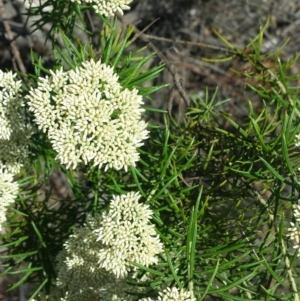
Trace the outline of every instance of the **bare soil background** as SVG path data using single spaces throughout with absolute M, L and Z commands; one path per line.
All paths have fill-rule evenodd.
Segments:
M 134 25 L 140 30 L 144 30 L 151 22 L 155 21 L 145 32 L 151 41 L 175 68 L 180 78 L 181 83 L 187 95 L 196 95 L 204 96 L 207 88 L 211 96 L 218 86 L 217 99 L 230 99 L 223 108 L 227 112 L 233 114 L 239 119 L 246 118 L 248 109 L 248 99 L 254 97 L 243 79 L 235 74 L 232 69 L 241 71 L 250 67 L 237 58 L 230 62 L 217 64 L 205 62 L 200 58 L 204 57 L 215 58 L 224 56 L 225 52 L 220 49 L 225 46 L 214 33 L 214 28 L 238 48 L 244 48 L 258 33 L 261 26 L 265 25 L 269 15 L 270 19 L 270 24 L 264 35 L 263 51 L 267 53 L 275 50 L 283 45 L 289 38 L 289 42 L 281 52 L 281 60 L 285 61 L 293 57 L 300 49 L 300 2 L 296 0 L 229 0 L 225 1 L 215 0 L 134 0 L 131 5 L 132 9 L 124 14 L 125 20 L 129 23 Z M 33 20 L 28 20 L 23 13 L 27 10 L 22 0 L 0 0 L 0 70 L 16 70 L 17 64 L 10 37 L 4 25 L 3 20 L 8 20 L 14 40 L 24 66 L 27 72 L 33 72 L 30 60 L 30 48 L 41 56 L 44 63 L 51 65 L 51 45 L 44 42 L 49 27 L 46 26 L 41 30 L 31 34 Z M 154 84 L 170 83 L 169 87 L 162 90 L 154 96 L 154 106 L 166 109 L 171 96 L 172 88 L 174 84 L 173 77 L 166 68 Z M 20 290 L 5 293 L 6 288 L 18 279 L 1 277 L 0 282 L 0 301 L 26 300 L 26 295 L 30 289 L 24 287 Z M 90 13 L 87 17 L 87 24 L 94 33 L 92 41 L 97 46 L 100 31 L 102 26 L 94 13 Z M 49 183 L 57 197 L 62 199 L 66 188 L 62 184 L 63 178 L 56 173 Z M 176 92 L 173 104 L 173 112 L 178 114 L 179 118 L 185 112 L 186 106 L 184 99 Z M 136 39 L 136 48 L 147 45 L 144 41 Z M 78 36 L 84 41 L 88 41 L 88 37 L 78 31 Z M 200 44 L 194 45 L 177 42 L 186 41 Z M 299 65 L 295 65 L 292 72 L 296 73 L 299 69 Z M 162 62 L 158 58 L 151 63 L 157 64 Z M 256 102 L 257 107 L 261 106 L 261 102 L 258 98 Z

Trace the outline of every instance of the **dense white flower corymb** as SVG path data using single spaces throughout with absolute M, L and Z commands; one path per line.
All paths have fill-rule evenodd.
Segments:
M 58 152 L 57 159 L 68 167 L 74 168 L 81 162 L 86 163 L 91 162 L 96 166 L 108 168 L 126 169 L 140 159 L 136 148 L 142 145 L 147 136 L 146 123 L 141 120 L 141 115 L 144 110 L 141 108 L 142 98 L 136 90 L 122 89 L 118 81 L 118 77 L 110 66 L 91 60 L 72 70 L 65 72 L 62 69 L 51 73 L 51 77 L 41 78 L 37 88 L 31 90 L 28 97 L 30 110 L 34 112 L 36 122 L 41 130 L 47 132 L 54 149 Z
M 8 172 L 14 173 L 18 173 L 25 162 L 28 158 L 29 152 L 28 148 L 30 143 L 30 139 L 32 132 L 30 125 L 25 122 L 24 115 L 22 112 L 22 108 L 24 105 L 24 101 L 21 95 L 21 81 L 16 80 L 16 75 L 11 72 L 2 72 L 0 69 L 0 165 L 5 167 Z
M 295 135 L 295 144 L 298 148 L 300 145 L 300 134 L 296 134 L 298 135 Z
M 103 248 L 99 252 L 99 257 L 98 262 L 100 266 L 118 277 L 122 277 L 126 276 L 128 272 L 134 270 L 133 262 L 146 266 L 157 263 L 157 255 L 163 251 L 163 247 L 158 236 L 155 231 L 154 225 L 150 223 L 152 212 L 147 205 L 138 203 L 140 195 L 132 192 L 125 195 L 115 196 L 110 205 L 110 209 L 102 215 L 101 220 L 100 227 L 95 229 L 98 236 L 98 240 L 103 244 Z
M 113 15 L 117 12 L 123 14 L 123 10 L 128 10 L 131 8 L 127 5 L 129 4 L 134 0 L 84 0 L 86 1 L 80 0 L 70 0 L 73 2 L 80 4 L 84 2 L 93 4 L 93 8 L 95 9 L 96 13 L 98 13 L 108 17 Z
M 161 292 L 159 292 L 159 295 L 156 301 L 196 301 L 196 300 L 191 294 L 189 291 L 186 291 L 182 289 L 180 291 L 178 288 L 174 287 L 170 288 L 167 288 L 165 289 Z M 153 299 L 149 298 L 144 298 L 139 301 L 154 301 Z
M 13 175 L 5 170 L 5 168 L 1 167 L 0 168 L 0 232 L 2 228 L 2 224 L 6 219 L 6 218 L 5 214 L 8 206 L 13 203 L 15 199 L 18 192 L 18 185 L 13 179 Z
M 91 301 L 106 300 L 124 301 L 136 300 L 136 296 L 127 294 L 137 290 L 141 292 L 142 288 L 132 287 L 126 283 L 126 276 L 130 270 L 134 270 L 133 261 L 146 266 L 157 262 L 156 255 L 162 251 L 162 245 L 154 229 L 154 226 L 149 224 L 152 212 L 147 205 L 138 203 L 140 196 L 138 193 L 129 193 L 121 196 L 115 196 L 108 211 L 104 214 L 93 217 L 89 216 L 85 225 L 81 228 L 76 228 L 73 233 L 64 244 L 64 250 L 57 256 L 58 266 L 58 270 L 57 287 L 68 292 L 62 300 L 66 301 L 77 300 L 87 300 Z
M 295 244 L 293 248 L 298 249 L 300 248 L 299 243 L 300 245 L 300 230 L 299 226 L 292 222 L 291 221 L 290 225 L 292 227 L 288 228 L 288 234 L 289 238 L 295 242 Z M 293 204 L 292 209 L 293 207 L 293 215 L 297 223 L 299 223 L 300 221 L 300 201 L 299 199 L 298 204 Z M 298 257 L 300 257 L 300 252 L 298 252 Z
M 18 96 L 21 86 L 21 81 L 18 81 L 15 79 L 16 75 L 11 72 L 4 72 L 0 69 L 0 139 L 9 140 L 12 132 L 13 132 L 15 124 L 20 118 L 18 114 L 18 109 L 22 104 L 20 99 Z
M 90 217 L 84 227 L 75 229 L 73 234 L 69 238 L 64 245 L 65 249 L 57 256 L 58 264 L 58 271 L 57 288 L 67 293 L 63 297 L 62 299 L 57 299 L 55 300 L 71 301 L 75 300 L 79 301 L 83 301 L 87 300 L 91 301 L 106 300 L 134 300 L 126 293 L 130 290 L 124 279 L 117 279 L 112 275 L 97 265 L 98 253 L 102 246 L 101 242 L 97 242 L 97 235 L 91 230 L 94 228 L 96 221 Z

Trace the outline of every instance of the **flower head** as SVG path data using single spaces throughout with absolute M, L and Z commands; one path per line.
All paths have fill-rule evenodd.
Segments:
M 16 81 L 16 75 L 11 72 L 4 73 L 0 69 L 0 165 L 5 167 L 7 171 L 14 173 L 18 173 L 28 157 L 29 153 L 28 146 L 29 148 L 29 139 L 32 134 L 32 129 L 30 125 L 25 122 L 23 113 L 22 112 L 22 108 L 24 105 L 24 101 L 21 95 L 21 81 Z
M 103 244 L 103 248 L 99 251 L 98 260 L 100 266 L 114 274 L 118 277 L 125 277 L 129 271 L 134 270 L 133 262 L 146 266 L 157 263 L 157 259 L 156 255 L 163 251 L 163 247 L 155 230 L 154 225 L 150 223 L 152 212 L 147 205 L 138 203 L 140 195 L 132 192 L 125 195 L 115 196 L 110 205 L 110 210 L 102 214 L 100 227 L 93 230 L 98 236 L 97 240 Z
M 18 96 L 21 86 L 21 81 L 15 80 L 16 74 L 13 74 L 10 70 L 10 72 L 5 73 L 0 69 L 0 140 L 9 140 L 12 133 L 17 125 L 16 126 L 15 120 L 19 121 L 20 117 L 18 113 L 18 108 L 22 106 L 21 100 Z
M 9 173 L 8 173 L 6 169 L 2 167 L 0 167 L 0 232 L 2 228 L 1 225 L 6 219 L 5 213 L 6 213 L 7 206 L 8 206 L 13 203 L 17 195 L 19 186 L 18 185 L 13 179 L 13 174 Z
M 113 15 L 117 12 L 123 14 L 123 10 L 128 10 L 131 8 L 127 5 L 129 4 L 134 0 L 85 0 L 86 3 L 92 3 L 96 13 L 98 13 L 108 17 Z M 70 0 L 73 2 L 80 4 L 84 1 L 81 0 Z
M 156 255 L 162 252 L 162 245 L 156 233 L 153 225 L 148 224 L 153 212 L 146 205 L 137 203 L 140 197 L 139 193 L 127 193 L 129 194 L 114 197 L 109 210 L 100 216 L 89 217 L 84 227 L 75 229 L 73 234 L 69 238 L 64 245 L 64 249 L 58 257 L 58 279 L 57 283 L 58 287 L 67 290 L 72 296 L 74 292 L 78 292 L 78 287 L 83 290 L 91 288 L 100 288 L 108 294 L 114 294 L 120 297 L 128 290 L 125 279 L 129 272 L 134 270 L 134 262 L 147 266 L 157 262 Z
M 91 162 L 96 166 L 105 165 L 105 168 L 126 169 L 140 159 L 136 148 L 142 145 L 142 141 L 147 138 L 146 123 L 141 120 L 141 115 L 144 110 L 139 106 L 143 103 L 141 96 L 134 90 L 122 89 L 118 81 L 118 77 L 110 66 L 92 60 L 73 70 L 65 72 L 61 70 L 52 73 L 51 77 L 41 78 L 37 88 L 30 91 L 29 100 L 30 110 L 34 112 L 36 122 L 41 130 L 47 132 L 54 148 L 58 153 L 57 158 L 68 167 L 74 168 L 81 162 L 86 163 Z
M 162 246 L 156 234 L 153 226 L 149 224 L 152 212 L 147 205 L 139 204 L 137 200 L 141 197 L 136 193 L 128 193 L 127 195 L 115 196 L 108 211 L 100 216 L 92 217 L 88 217 L 85 225 L 81 228 L 74 229 L 73 233 L 64 244 L 64 250 L 57 256 L 58 266 L 58 271 L 57 288 L 67 292 L 61 300 L 67 301 L 76 300 L 111 300 L 122 301 L 135 299 L 134 295 L 130 296 L 127 292 L 133 292 L 133 290 L 126 282 L 125 277 L 129 271 L 135 269 L 131 262 L 136 262 L 147 266 L 157 261 L 155 255 L 162 251 Z
M 296 143 L 295 141 L 295 146 L 299 147 L 300 145 L 300 134 L 296 134 L 298 135 L 295 135 Z
M 169 287 L 160 292 L 159 291 L 159 295 L 156 301 L 196 301 L 196 300 L 189 291 L 186 291 L 182 289 L 180 291 L 178 288 L 174 287 L 170 288 Z M 149 298 L 144 298 L 139 301 L 153 301 L 153 299 Z
M 14 174 L 19 173 L 21 169 L 28 159 L 30 153 L 29 149 L 30 143 L 30 139 L 32 135 L 33 131 L 30 125 L 21 127 L 17 130 L 13 132 L 9 140 L 0 139 L 0 164 L 6 168 L 6 170 Z
M 299 222 L 300 222 L 300 201 L 299 199 L 298 204 L 294 204 L 292 205 L 293 211 L 293 215 L 296 221 Z
M 92 229 L 99 226 L 99 221 L 95 218 L 89 217 L 84 227 L 75 229 L 73 234 L 69 238 L 64 245 L 64 249 L 57 257 L 58 264 L 57 265 L 58 269 L 57 288 L 62 291 L 66 292 L 62 300 L 67 301 L 75 300 L 79 301 L 90 300 L 88 301 L 109 300 L 123 301 L 136 299 L 126 293 L 133 290 L 126 282 L 126 279 L 117 279 L 113 274 L 108 272 L 97 264 L 99 257 L 99 253 L 103 246 L 101 242 L 97 241 L 97 236 Z
M 291 227 L 287 229 L 289 233 L 287 235 L 290 239 L 295 241 L 295 244 L 293 248 L 298 249 L 299 249 L 300 239 L 300 229 L 298 225 L 292 222 L 290 223 Z M 299 223 L 300 221 L 300 201 L 299 199 L 298 204 L 293 204 L 292 209 L 293 207 L 293 215 L 297 223 Z M 298 253 L 298 257 L 300 257 L 300 253 Z

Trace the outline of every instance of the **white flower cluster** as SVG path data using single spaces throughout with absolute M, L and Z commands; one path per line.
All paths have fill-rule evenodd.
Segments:
M 18 188 L 19 188 L 17 183 L 13 181 L 13 176 L 12 174 L 7 172 L 5 168 L 1 167 L 0 170 L 0 232 L 2 229 L 1 225 L 6 219 L 5 213 L 8 206 L 13 203 L 15 199 L 18 192 Z
M 18 173 L 28 157 L 29 153 L 28 149 L 29 139 L 32 134 L 32 130 L 29 125 L 26 124 L 21 110 L 24 104 L 21 95 L 20 95 L 22 83 L 14 78 L 17 76 L 11 72 L 2 72 L 0 69 L 0 166 L 5 167 L 8 172 L 14 173 Z
M 297 243 L 292 247 L 299 250 L 300 236 L 300 228 L 295 223 L 291 222 L 290 223 L 291 227 L 287 229 L 289 231 L 288 235 L 290 238 L 290 239 L 295 241 Z M 293 210 L 293 215 L 297 223 L 300 223 L 300 201 L 299 199 L 298 204 L 295 204 L 292 206 Z M 300 251 L 298 254 L 298 257 L 300 257 Z
M 119 169 L 123 168 L 127 170 L 128 166 L 133 165 L 140 159 L 136 148 L 142 145 L 142 141 L 147 138 L 148 133 L 145 122 L 141 120 L 141 115 L 144 110 L 139 106 L 143 103 L 141 97 L 136 90 L 122 89 L 117 76 L 111 67 L 92 60 L 73 70 L 65 72 L 61 70 L 51 73 L 51 77 L 41 78 L 37 88 L 31 89 L 28 97 L 30 110 L 34 112 L 36 122 L 41 130 L 47 132 L 54 149 L 58 153 L 57 158 L 69 168 L 75 168 L 81 162 L 87 163 L 92 162 L 95 166 Z
M 58 275 L 57 284 L 58 288 L 63 289 L 68 292 L 64 297 L 66 301 L 77 300 L 77 301 L 86 300 L 131 300 L 136 298 L 129 296 L 126 292 L 133 291 L 126 283 L 126 277 L 128 272 L 134 270 L 133 261 L 146 266 L 157 262 L 156 255 L 162 251 L 162 245 L 154 230 L 154 226 L 149 224 L 152 212 L 147 205 L 137 203 L 140 197 L 138 193 L 130 193 L 120 196 L 115 196 L 108 211 L 101 216 L 93 217 L 89 217 L 84 227 L 75 229 L 73 234 L 69 238 L 64 245 L 64 250 L 58 255 Z
M 91 218 L 83 228 L 75 229 L 73 233 L 65 244 L 65 249 L 57 256 L 58 264 L 58 271 L 57 288 L 64 292 L 60 300 L 67 301 L 83 301 L 88 300 L 92 301 L 105 300 L 131 300 L 126 292 L 130 291 L 129 287 L 126 283 L 125 279 L 116 279 L 112 274 L 108 273 L 97 265 L 98 253 L 102 246 L 99 242 L 96 241 L 96 236 L 92 231 L 94 222 Z M 57 290 L 53 292 L 57 294 Z
M 32 133 L 31 128 L 25 124 L 23 113 L 22 115 L 23 100 L 20 94 L 22 85 L 21 81 L 16 80 L 16 75 L 11 72 L 4 72 L 0 69 L 0 230 L 2 229 L 1 225 L 6 219 L 5 213 L 6 215 L 7 206 L 13 203 L 18 192 L 18 185 L 13 178 L 14 174 L 18 173 L 27 159 L 29 154 L 28 147 L 28 140 Z
M 10 172 L 14 174 L 19 173 L 21 169 L 27 160 L 30 153 L 29 149 L 28 149 L 30 142 L 29 140 L 33 132 L 31 126 L 20 128 L 12 134 L 9 140 L 0 139 L 0 164 L 6 168 Z
M 94 10 L 98 13 L 107 17 L 112 16 L 117 12 L 123 14 L 123 10 L 128 10 L 131 8 L 127 5 L 129 4 L 134 0 L 84 0 L 86 1 L 78 0 L 70 0 L 73 2 L 80 4 L 83 2 L 90 3 L 94 4 L 93 5 Z
M 22 83 L 15 80 L 16 74 L 14 74 L 10 71 L 5 73 L 0 69 L 0 139 L 9 140 L 11 135 L 15 128 L 15 120 L 19 120 L 19 118 L 17 109 L 22 105 L 18 96 Z
M 197 300 L 193 297 L 192 296 L 190 292 L 188 291 L 182 290 L 184 289 L 179 290 L 175 287 L 171 287 L 173 288 L 167 288 L 162 291 L 163 292 L 159 292 L 159 295 L 156 301 L 195 301 Z M 139 301 L 154 301 L 153 299 L 149 298 L 144 298 Z
M 100 266 L 118 277 L 125 277 L 129 271 L 133 270 L 132 262 L 138 263 L 144 266 L 148 266 L 157 263 L 157 255 L 163 251 L 163 246 L 157 234 L 156 234 L 154 225 L 149 223 L 152 215 L 152 212 L 147 205 L 137 203 L 141 195 L 132 192 L 125 195 L 115 196 L 110 205 L 110 210 L 103 214 L 101 224 L 99 228 L 94 230 L 98 236 L 97 240 L 101 242 L 104 247 L 100 250 L 98 262 Z
M 295 146 L 300 147 L 300 134 L 296 134 L 298 135 L 295 135 L 295 139 L 296 143 L 295 141 Z

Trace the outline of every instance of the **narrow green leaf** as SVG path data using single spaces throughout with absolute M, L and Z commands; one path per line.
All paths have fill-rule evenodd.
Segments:
M 114 40 L 113 37 L 113 33 L 111 32 L 107 38 L 106 42 L 105 40 L 105 45 L 104 50 L 102 56 L 103 62 L 106 64 L 108 64 L 111 56 L 112 50 L 112 45 Z M 107 27 L 106 30 L 108 30 Z
M 34 230 L 38 237 L 40 242 L 45 249 L 47 247 L 43 239 L 42 235 L 36 226 L 33 220 L 31 223 Z
M 268 152 L 270 151 L 270 147 L 267 145 L 266 145 L 262 135 L 261 134 L 260 129 L 256 121 L 257 120 L 254 120 L 251 116 L 249 117 L 257 138 L 258 138 L 259 141 L 263 149 Z
M 283 285 L 285 285 L 285 282 L 279 278 L 279 277 L 273 270 L 270 266 L 267 261 L 263 255 L 261 255 L 263 259 L 263 262 L 268 271 L 273 277 L 277 282 Z
M 214 27 L 213 30 L 213 31 L 216 36 L 230 49 L 232 50 L 236 50 L 235 49 L 234 45 L 227 41 Z
M 18 254 L 6 255 L 1 255 L 0 258 L 3 259 L 12 259 L 21 258 L 21 260 L 22 260 L 30 256 L 34 255 L 38 253 L 38 251 L 31 251 L 29 252 L 22 253 Z
M 285 181 L 285 178 L 284 178 L 279 174 L 278 173 L 266 160 L 261 157 L 259 157 L 261 160 L 272 174 L 279 180 L 283 182 Z
M 35 298 L 41 291 L 45 285 L 48 281 L 48 279 L 45 279 L 41 284 L 34 292 L 30 297 L 28 301 L 30 301 L 34 299 L 35 299 Z
M 240 134 L 241 134 L 246 138 L 248 138 L 249 134 L 241 128 L 241 126 L 239 125 L 230 118 L 227 116 L 223 114 L 223 116 L 232 126 L 238 130 Z M 235 136 L 231 134 L 233 137 Z
M 143 197 L 146 197 L 146 194 L 142 188 L 142 187 L 138 178 L 138 175 L 142 177 L 143 178 L 144 178 L 138 171 L 135 167 L 131 166 L 129 167 L 131 168 L 129 168 L 134 180 L 136 185 L 137 185 L 138 188 L 140 193 L 141 193 Z M 147 182 L 147 180 L 145 179 L 146 181 L 144 182 Z
M 168 250 L 166 249 L 165 248 L 165 253 L 169 267 L 176 283 L 178 288 L 183 288 L 183 286 L 178 277 L 176 271 L 179 268 L 177 267 L 175 268 L 170 257 L 170 254 Z
M 289 155 L 289 149 L 288 151 L 289 146 L 287 142 L 288 139 L 289 141 L 289 138 L 291 123 L 293 119 L 293 112 L 291 116 L 287 116 L 287 112 L 285 112 L 285 116 L 281 135 L 282 139 L 282 144 L 281 148 L 283 157 L 286 164 L 288 168 L 289 172 L 292 176 L 295 176 L 295 171 L 291 163 L 291 161 Z
M 257 173 L 252 173 L 248 171 L 243 171 L 232 168 L 228 168 L 228 169 L 237 173 L 249 179 L 256 180 L 261 178 L 262 177 L 255 174 Z
M 120 60 L 122 53 L 123 55 L 124 50 L 126 47 L 128 43 L 128 40 L 134 30 L 134 28 L 135 27 L 131 26 L 127 29 L 126 35 L 123 40 L 121 44 L 118 48 L 119 48 L 116 56 L 114 60 L 112 65 L 116 68 Z
M 199 301 L 203 300 L 206 295 L 207 295 L 211 288 L 211 286 L 215 278 L 218 271 L 219 265 L 219 260 L 217 260 L 216 267 L 215 266 L 214 271 L 207 284 L 206 285 L 205 289 L 200 300 Z
M 161 277 L 165 275 L 164 273 L 150 268 L 148 267 L 143 266 L 137 263 L 135 263 L 133 262 L 132 264 L 140 269 L 150 273 L 154 275 L 161 276 Z
M 196 203 L 193 208 L 190 217 L 190 221 L 188 229 L 186 246 L 186 250 L 188 267 L 188 276 L 190 281 L 192 281 L 194 277 L 195 263 L 196 244 L 197 240 L 197 234 L 198 216 L 199 206 L 202 194 L 203 188 L 203 186 L 201 186 L 196 202 Z

